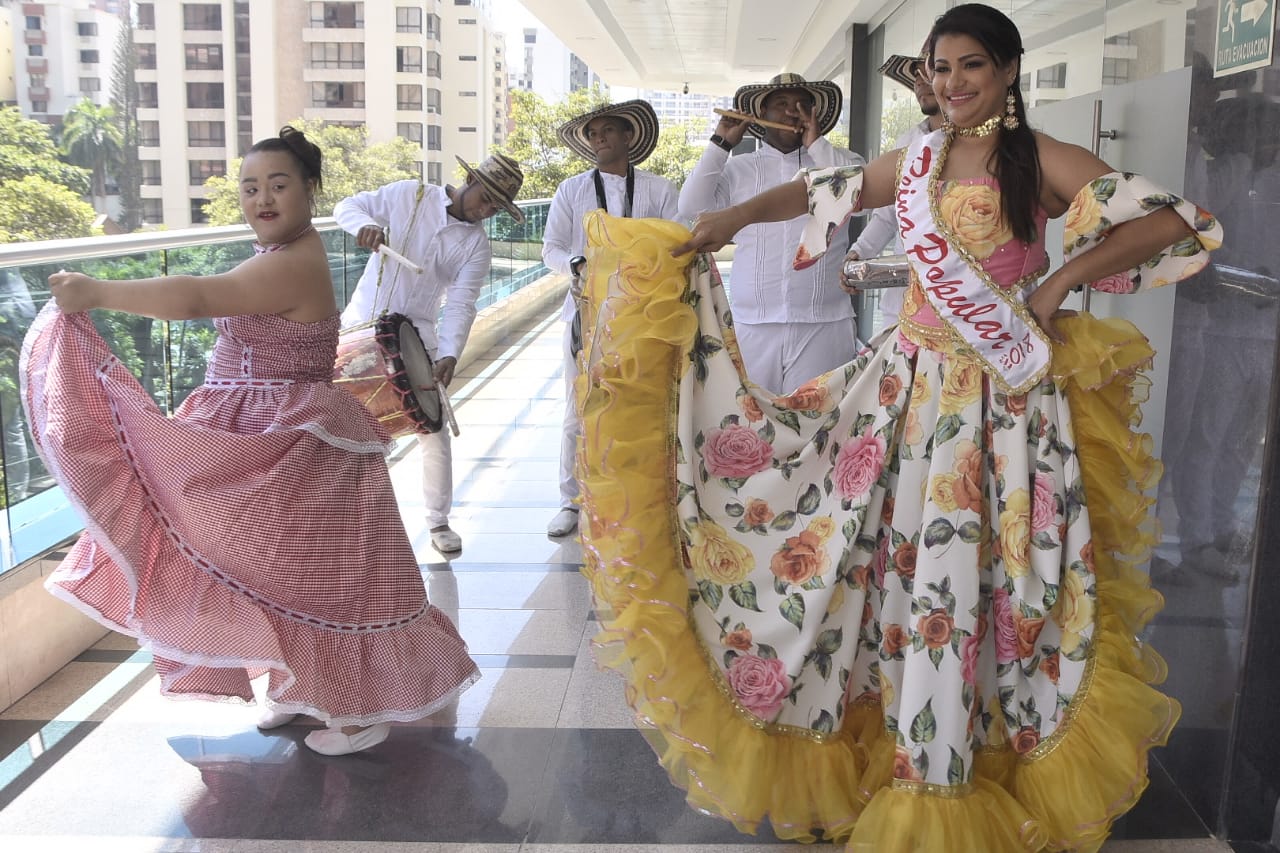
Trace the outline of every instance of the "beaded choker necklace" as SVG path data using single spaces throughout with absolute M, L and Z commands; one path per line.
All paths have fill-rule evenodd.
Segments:
M 312 224 L 308 223 L 302 230 L 292 237 L 284 241 L 277 243 L 263 244 L 255 241 L 253 244 L 255 254 L 259 254 L 279 251 L 298 239 L 315 229 Z
M 1001 121 L 1001 116 L 997 114 L 992 116 L 981 124 L 973 127 L 955 127 L 955 133 L 960 136 L 971 137 L 987 137 L 996 131 Z

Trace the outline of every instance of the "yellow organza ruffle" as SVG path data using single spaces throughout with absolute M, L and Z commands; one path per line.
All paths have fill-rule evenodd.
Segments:
M 884 732 L 878 705 L 849 706 L 837 734 L 823 740 L 768 726 L 742 711 L 720 686 L 690 624 L 688 595 L 676 514 L 676 424 L 681 380 L 697 328 L 688 287 L 688 264 L 706 264 L 703 258 L 671 259 L 668 250 L 688 237 L 684 228 L 662 221 L 615 219 L 597 211 L 587 218 L 591 275 L 583 308 L 585 350 L 577 398 L 584 429 L 577 470 L 582 492 L 583 567 L 596 595 L 602 627 L 596 641 L 597 661 L 625 676 L 626 697 L 673 782 L 687 791 L 690 806 L 729 819 L 743 832 L 754 832 L 766 818 L 779 838 L 850 838 L 850 850 L 884 853 L 951 850 L 1016 851 L 1098 849 L 1114 819 L 1134 804 L 1147 784 L 1146 757 L 1151 747 L 1164 743 L 1178 716 L 1178 704 L 1147 685 L 1164 675 L 1164 663 L 1135 638 L 1163 601 L 1136 568 L 1154 541 L 1146 490 L 1160 474 L 1148 440 L 1136 435 L 1138 372 L 1152 357 L 1144 338 L 1129 324 L 1083 316 L 1062 322 L 1071 343 L 1056 349 L 1054 367 L 1069 396 L 1094 533 L 1099 618 L 1089 678 L 1074 701 L 1069 724 L 1028 757 L 988 750 L 978 757 L 975 783 L 962 793 L 893 787 L 894 742 Z

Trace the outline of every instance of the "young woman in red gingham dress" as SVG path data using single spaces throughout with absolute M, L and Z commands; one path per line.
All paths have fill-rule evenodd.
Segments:
M 251 678 L 269 672 L 263 728 L 285 724 L 297 713 L 318 717 L 331 727 L 308 735 L 307 745 L 328 755 L 370 748 L 387 737 L 388 723 L 428 716 L 451 702 L 479 676 L 449 617 L 427 602 L 421 574 L 397 507 L 384 458 L 390 438 L 357 400 L 330 384 L 339 324 L 323 243 L 310 224 L 310 198 L 319 184 L 320 150 L 290 127 L 259 143 L 246 155 L 241 172 L 241 206 L 259 241 L 256 255 L 224 275 L 107 282 L 64 271 L 49 277 L 53 301 L 34 323 L 23 349 L 23 397 L 38 450 L 85 521 L 87 530 L 46 585 L 52 593 L 151 650 L 166 696 L 252 702 Z M 84 312 L 94 307 L 167 319 L 214 316 L 219 335 L 205 383 L 168 419 L 109 349 Z

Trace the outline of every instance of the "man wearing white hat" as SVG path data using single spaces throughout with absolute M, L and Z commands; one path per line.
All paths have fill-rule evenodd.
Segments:
M 922 57 L 910 57 L 902 55 L 891 55 L 879 69 L 879 73 L 911 89 L 925 118 L 894 142 L 894 149 L 905 149 L 917 138 L 940 128 L 944 117 L 926 70 L 926 60 Z M 863 230 L 847 254 L 845 260 L 867 259 L 877 257 L 891 240 L 901 246 L 893 205 L 888 205 L 874 211 Z M 903 302 L 904 288 L 887 288 L 880 291 L 879 305 L 880 313 L 877 329 L 896 322 Z M 848 282 L 844 277 L 842 264 L 841 279 L 848 287 Z
M 729 291 L 735 332 L 749 379 L 776 394 L 788 393 L 805 382 L 854 358 L 858 345 L 851 299 L 839 287 L 839 269 L 848 241 L 847 234 L 832 239 L 832 250 L 804 271 L 791 268 L 807 216 L 788 221 L 753 225 L 738 231 Z M 861 155 L 832 146 L 824 137 L 839 120 L 843 95 L 837 85 L 828 81 L 810 82 L 795 74 L 779 74 L 768 83 L 742 86 L 734 97 L 737 112 L 796 129 L 786 130 L 723 117 L 704 152 L 680 191 L 679 215 L 691 221 L 705 211 L 723 209 L 792 179 L 799 169 L 865 164 Z M 748 131 L 765 142 L 750 154 L 728 156 Z
M 482 221 L 504 209 L 519 223 L 524 216 L 513 202 L 524 180 L 519 164 L 502 154 L 493 154 L 475 168 L 458 158 L 468 177 L 463 187 L 440 187 L 417 180 L 403 180 L 341 200 L 334 208 L 334 217 L 343 229 L 356 236 L 357 245 L 373 251 L 342 318 L 343 328 L 365 323 L 384 312 L 403 314 L 412 321 L 434 363 L 434 377 L 441 387 L 448 387 L 477 313 L 476 304 L 491 265 L 491 246 Z M 447 557 L 456 556 L 462 549 L 461 537 L 448 525 L 453 490 L 450 436 L 448 428 L 417 436 L 423 459 L 423 486 L 428 525 L 433 547 Z M 376 251 L 383 243 L 423 269 L 418 273 Z
M 574 278 L 581 273 L 586 243 L 583 217 L 592 210 L 603 209 L 614 216 L 677 219 L 677 190 L 669 180 L 635 167 L 650 155 L 657 144 L 658 130 L 657 115 L 647 101 L 633 100 L 613 105 L 607 105 L 570 120 L 557 130 L 560 140 L 578 155 L 597 165 L 562 182 L 554 194 L 545 227 L 542 257 L 549 270 Z M 573 469 L 580 428 L 572 402 L 577 374 L 576 303 L 572 289 L 565 301 L 561 317 L 567 322 L 563 342 L 566 403 L 560 465 L 560 509 L 548 525 L 548 535 L 556 537 L 571 534 L 578 526 L 577 498 L 579 490 Z

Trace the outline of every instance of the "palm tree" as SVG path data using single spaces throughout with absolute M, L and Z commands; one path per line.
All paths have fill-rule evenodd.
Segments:
M 95 201 L 101 196 L 105 207 L 106 173 L 119 167 L 123 156 L 123 140 L 119 127 L 114 118 L 116 110 L 110 105 L 98 106 L 87 97 L 69 110 L 64 118 L 61 143 L 64 154 L 75 164 L 90 169 L 92 173 L 92 196 Z

